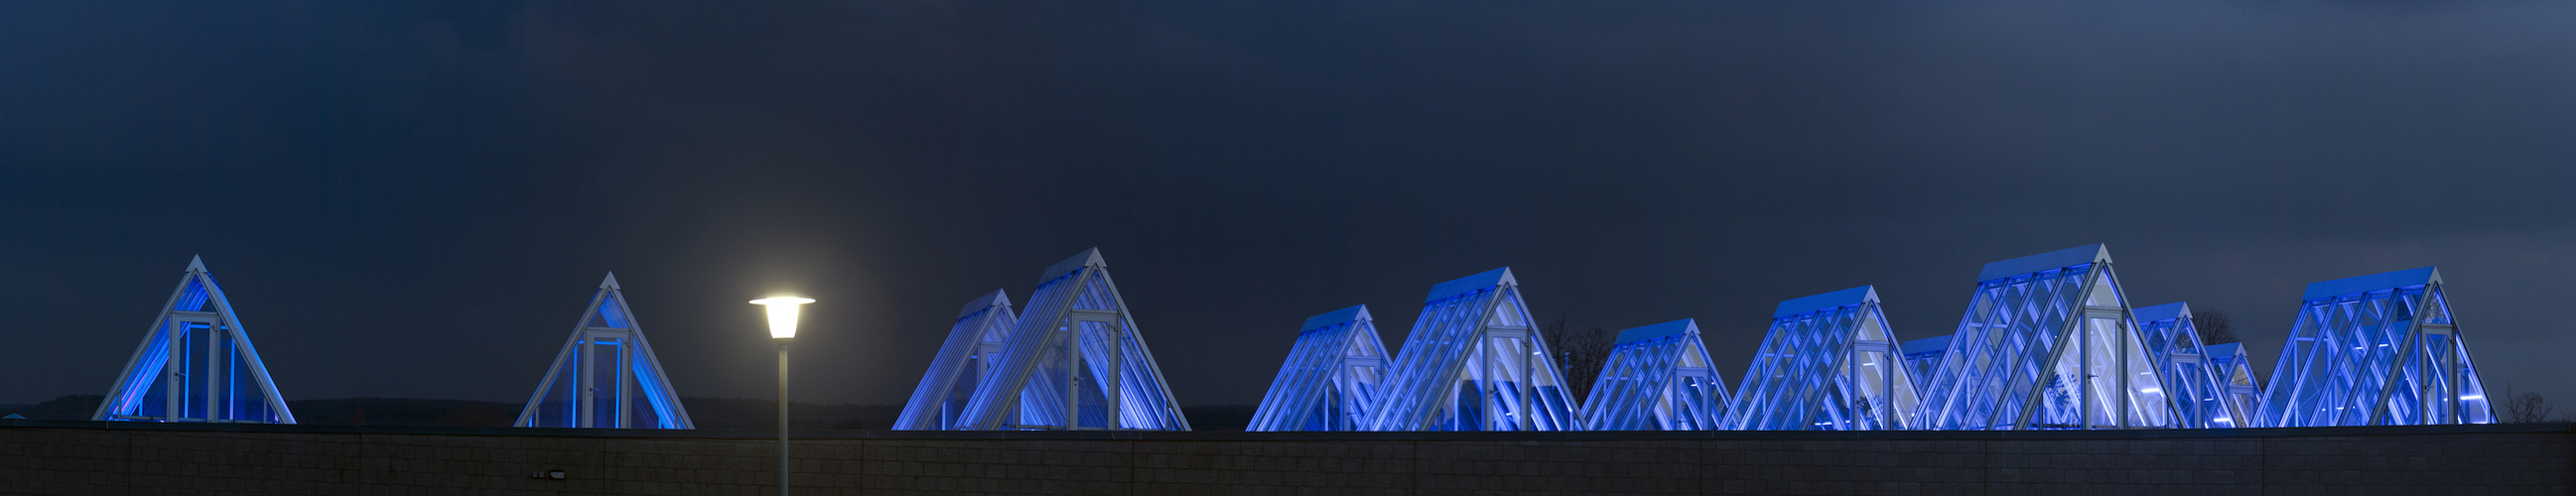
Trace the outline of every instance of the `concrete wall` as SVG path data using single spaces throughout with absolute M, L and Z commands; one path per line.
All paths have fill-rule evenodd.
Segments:
M 2576 489 L 2576 447 L 2568 424 L 2538 425 L 2056 433 L 1898 432 L 1861 434 L 1757 432 L 1497 434 L 1477 433 L 915 433 L 872 431 L 799 432 L 794 475 L 797 494 L 1003 493 L 1026 494 L 1534 494 L 1560 493 L 2023 494 L 2569 494 Z M 265 494 L 597 494 L 678 495 L 775 494 L 775 433 L 740 431 L 625 432 L 593 430 L 170 425 L 44 421 L 0 421 L 0 493 L 54 495 Z M 532 471 L 566 471 L 564 481 L 531 478 Z

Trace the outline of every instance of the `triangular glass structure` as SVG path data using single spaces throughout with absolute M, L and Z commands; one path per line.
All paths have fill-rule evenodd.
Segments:
M 1918 417 L 1924 430 L 2112 429 L 2174 427 L 2172 406 L 2133 323 L 2106 248 L 2097 244 L 1991 263 L 1982 270 L 1972 302 L 1941 361 L 1921 392 L 1925 406 Z
M 1905 365 L 1909 368 L 1913 375 L 1918 391 L 1929 382 L 1930 377 L 1939 364 L 1951 341 L 1952 335 L 1936 336 L 1906 341 L 1900 344 L 1900 351 L 1903 355 Z
M 2202 345 L 2188 305 L 2179 302 L 2135 309 L 2132 316 L 2151 354 L 2150 359 L 2168 387 L 2166 393 L 2174 403 L 2177 426 L 2181 428 L 2241 428 L 2241 419 L 2248 419 L 2248 408 L 2227 391 L 2221 370 L 2216 368 L 2206 347 Z
M 1912 416 L 1919 407 L 1913 370 L 1905 365 L 1872 285 L 1784 301 L 1776 308 L 1773 321 L 1730 410 L 1729 430 L 1903 430 L 1913 428 Z
M 975 389 L 990 374 L 1010 332 L 1019 321 L 1004 290 L 996 290 L 968 303 L 957 317 L 945 342 L 893 427 L 897 430 L 955 430 Z
M 1681 320 L 1629 329 L 1620 332 L 1583 406 L 1584 430 L 1715 430 L 1724 419 L 1729 399 L 1721 375 L 1713 367 L 1694 319 Z
M 1048 268 L 1002 348 L 988 381 L 979 382 L 962 414 L 959 430 L 1190 430 L 1109 274 L 1096 247 Z
M 690 429 L 695 427 L 647 341 L 612 273 L 604 279 L 513 427 Z
M 2224 343 L 2206 346 L 2212 368 L 2220 379 L 2220 386 L 2236 405 L 2240 405 L 2243 416 L 2236 419 L 2240 426 L 2254 426 L 2252 419 L 2261 402 L 2260 391 L 2261 383 L 2257 379 L 2250 367 L 2251 360 L 2240 343 Z
M 1387 353 L 1364 304 L 1307 318 L 1287 359 L 1250 421 L 1246 431 L 1353 431 L 1365 429 L 1384 379 Z
M 200 259 L 192 258 L 175 290 L 93 416 L 93 420 L 118 421 L 252 423 L 296 423 L 224 293 Z
M 2297 320 L 2257 411 L 2253 425 L 2268 427 L 2298 427 L 2491 423 L 2495 420 L 2470 355 L 2448 308 L 2437 268 L 2422 268 L 2309 284 Z
M 1435 285 L 1397 357 L 1370 428 L 1379 431 L 1556 431 L 1581 429 L 1563 380 L 1530 317 L 1513 276 L 1506 267 Z

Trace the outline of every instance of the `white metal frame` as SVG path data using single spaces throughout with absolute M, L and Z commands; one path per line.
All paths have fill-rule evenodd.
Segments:
M 963 403 L 983 381 L 988 381 L 1002 350 L 1018 320 L 1006 292 L 998 289 L 968 303 L 961 311 L 941 349 L 893 426 L 895 430 L 948 430 L 957 428 L 965 407 Z
M 1377 402 L 1370 431 L 1567 431 L 1583 429 L 1582 410 L 1575 404 L 1539 330 L 1534 327 L 1513 274 L 1505 267 L 1435 285 L 1397 357 Z M 1478 395 L 1471 406 L 1461 406 L 1460 388 L 1471 384 Z
M 1366 428 L 1385 380 L 1388 355 L 1364 304 L 1316 315 L 1306 321 L 1290 353 L 1247 426 L 1246 431 L 1354 431 Z
M 1057 264 L 1042 273 L 1041 281 L 1001 351 L 1002 357 L 990 381 L 979 384 L 958 426 L 963 430 L 1189 430 L 1189 426 L 1144 340 L 1136 332 L 1135 324 L 1096 247 Z M 1104 426 L 1085 426 L 1081 416 L 1082 394 L 1089 386 L 1102 395 Z M 1150 389 L 1130 391 L 1129 375 L 1152 383 Z M 1100 342 L 1084 342 L 1084 328 L 1098 329 Z M 1042 367 L 1061 366 L 1062 378 L 1040 373 Z M 1025 396 L 1047 400 L 1029 409 L 1020 404 Z M 1096 379 L 1096 387 L 1083 385 L 1085 372 Z
M 182 347 L 169 345 L 174 338 L 185 339 L 172 332 L 201 327 L 214 335 L 207 342 L 228 341 L 262 394 L 265 406 L 275 413 L 276 423 L 295 424 L 295 418 L 283 399 L 225 295 L 199 257 L 193 257 L 175 290 L 154 320 L 153 324 L 93 416 L 93 420 L 242 423 L 270 423 L 262 419 L 221 418 L 213 413 L 213 405 L 225 403 L 225 388 L 217 386 L 225 381 L 222 349 L 208 345 L 204 365 L 203 377 L 188 377 L 198 370 L 183 371 L 169 365 L 180 362 Z M 191 379 L 202 379 L 204 387 L 199 391 L 208 411 L 203 417 L 189 417 L 182 407 L 182 383 Z M 140 411 L 140 401 L 156 381 L 147 379 L 144 374 L 159 375 L 165 404 L 161 416 L 142 416 L 119 412 Z M 204 301 L 191 305 L 212 311 L 178 309 L 193 282 L 204 289 Z M 164 355 L 157 357 L 150 355 L 157 349 Z
M 1996 262 L 1981 270 L 1978 293 L 1931 379 L 1921 388 L 1922 410 L 1916 416 L 1924 428 L 1936 430 L 2117 429 L 2172 427 L 2174 415 L 2162 375 L 2148 360 L 2106 248 L 2097 244 Z M 2052 383 L 2063 385 L 2071 397 L 2048 401 Z M 2074 417 L 2042 424 L 2042 410 Z M 2084 278 L 2068 287 L 2066 277 Z
M 578 368 L 576 423 L 575 428 L 653 428 L 694 429 L 694 425 L 642 331 L 614 276 L 612 272 L 605 277 L 552 364 L 512 425 L 516 427 L 537 427 L 539 410 L 563 367 L 569 364 Z M 667 412 L 656 412 L 669 419 L 668 427 L 628 425 L 638 419 L 631 419 L 628 411 L 633 402 L 619 401 L 611 425 L 597 425 L 596 399 L 602 379 L 609 381 L 615 397 L 626 398 L 630 394 L 645 394 L 647 403 L 657 407 L 667 401 Z M 613 340 L 620 345 L 614 369 L 620 377 L 600 378 L 590 361 L 595 354 L 585 352 L 580 348 L 604 340 Z M 652 381 L 632 380 L 637 391 L 626 391 L 629 382 L 622 376 L 631 374 L 639 364 L 653 372 Z M 621 328 L 610 322 L 602 322 L 602 302 L 611 302 L 625 326 Z M 641 388 L 658 388 L 658 391 L 642 391 Z M 653 401 L 654 396 L 660 396 L 664 401 Z

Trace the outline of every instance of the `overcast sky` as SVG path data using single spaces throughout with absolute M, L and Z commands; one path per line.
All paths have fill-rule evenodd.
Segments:
M 1875 283 L 1901 339 L 1952 333 L 1984 262 L 2107 242 L 2134 305 L 2180 301 L 2233 314 L 2267 381 L 2305 283 L 2438 264 L 2485 382 L 2576 401 L 2565 363 L 2576 338 L 2564 313 L 2576 275 L 2576 6 L 2567 2 L 2229 2 L 2225 3 L 1181 1 L 1177 2 L 822 2 L 3 2 L 0 17 L 0 404 L 105 392 L 193 255 L 204 255 L 288 398 L 417 397 L 524 402 L 603 275 L 614 270 L 678 391 L 689 396 L 769 397 L 775 360 L 752 296 L 792 289 L 818 297 L 796 350 L 799 400 L 901 404 L 966 300 L 999 288 L 1024 301 L 1043 267 L 1097 246 L 1183 405 L 1256 403 L 1307 315 L 1367 303 L 1393 348 L 1433 283 L 1509 265 L 1540 318 L 1611 330 L 1694 317 L 1728 382 L 1738 381 L 1778 300 Z

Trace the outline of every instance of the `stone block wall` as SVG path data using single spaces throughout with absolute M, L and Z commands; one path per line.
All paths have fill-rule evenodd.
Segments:
M 2576 487 L 2576 443 L 2567 424 L 2552 425 L 2026 433 L 1918 432 L 1872 433 L 1711 432 L 1671 433 L 918 433 L 867 431 L 800 432 L 794 446 L 793 480 L 797 494 L 1331 494 L 1390 495 L 1521 494 L 2570 494 Z M 775 495 L 776 441 L 764 432 L 391 428 L 0 421 L 0 494 L 63 495 L 260 494 Z M 563 480 L 533 476 L 563 470 Z

